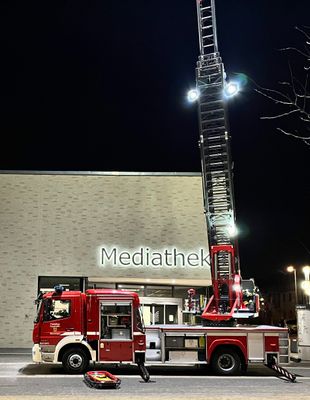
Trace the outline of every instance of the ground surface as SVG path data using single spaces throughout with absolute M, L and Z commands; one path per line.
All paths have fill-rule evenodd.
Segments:
M 297 383 L 291 383 L 280 378 L 272 371 L 264 367 L 253 366 L 249 368 L 246 375 L 234 377 L 225 377 L 213 376 L 210 371 L 190 368 L 150 368 L 151 378 L 151 383 L 144 383 L 134 367 L 106 368 L 123 380 L 119 389 L 101 390 L 91 389 L 84 384 L 82 375 L 72 376 L 66 375 L 60 365 L 53 366 L 32 364 L 30 354 L 0 354 L 0 399 L 36 399 L 40 400 L 69 399 L 81 400 L 86 398 L 93 399 L 149 399 L 155 400 L 164 399 L 192 399 L 196 400 L 209 399 L 225 400 L 232 399 L 257 399 L 261 400 L 270 399 L 289 400 L 310 399 L 310 365 L 303 363 L 291 363 L 288 369 L 297 375 Z M 96 369 L 100 369 L 99 365 Z

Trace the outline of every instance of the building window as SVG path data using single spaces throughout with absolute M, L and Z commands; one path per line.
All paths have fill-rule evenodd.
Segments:
M 134 292 L 136 292 L 139 296 L 140 297 L 144 297 L 145 295 L 145 286 L 143 285 L 125 284 L 118 284 L 116 289 L 123 290 Z
M 148 285 L 146 289 L 146 296 L 149 297 L 164 297 L 171 298 L 172 296 L 172 287 L 170 286 L 156 286 Z
M 39 276 L 38 279 L 38 292 L 42 291 L 43 292 L 47 292 L 54 291 L 54 287 L 58 285 L 63 286 L 65 290 L 82 291 L 84 291 L 85 284 L 86 282 L 86 278 L 80 277 L 69 277 L 49 276 Z
M 143 304 L 142 307 L 144 321 L 146 326 L 150 325 L 167 324 L 178 324 L 178 305 L 158 304 Z
M 175 286 L 174 289 L 174 296 L 175 298 L 179 298 L 186 299 L 188 296 L 188 290 L 191 288 L 188 286 Z M 206 294 L 206 288 L 204 287 L 193 287 L 193 290 L 194 288 L 196 292 L 196 296 L 202 295 L 205 296 Z
M 88 285 L 88 289 L 116 289 L 116 284 L 112 283 L 109 283 L 100 282 L 96 283 L 89 283 Z

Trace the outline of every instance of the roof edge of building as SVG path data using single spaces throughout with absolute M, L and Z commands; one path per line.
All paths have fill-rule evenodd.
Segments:
M 182 176 L 186 177 L 201 176 L 201 172 L 148 172 L 126 171 L 50 171 L 44 170 L 40 171 L 34 170 L 0 170 L 0 175 L 12 174 L 17 175 L 75 175 L 80 176 L 78 175 L 95 176 Z

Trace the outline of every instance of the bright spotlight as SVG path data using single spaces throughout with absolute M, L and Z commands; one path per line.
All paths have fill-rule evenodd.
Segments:
M 309 281 L 310 279 L 310 266 L 304 266 L 303 268 L 303 272 L 306 280 Z
M 233 284 L 232 289 L 236 292 L 241 292 L 241 288 L 240 284 Z
M 198 90 L 199 89 L 192 89 L 188 91 L 187 96 L 187 100 L 190 102 L 194 102 L 198 100 L 200 94 Z
M 310 281 L 303 281 L 301 284 L 302 289 L 307 292 L 309 292 L 310 290 Z
M 238 231 L 236 226 L 235 224 L 228 227 L 228 233 L 230 237 L 235 237 L 238 233 Z
M 224 93 L 226 97 L 232 97 L 238 93 L 240 89 L 239 83 L 231 81 L 232 82 L 227 82 L 224 88 Z

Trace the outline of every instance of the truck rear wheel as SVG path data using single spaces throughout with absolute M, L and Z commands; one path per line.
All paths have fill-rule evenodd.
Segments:
M 235 350 L 228 348 L 223 348 L 216 351 L 212 358 L 211 364 L 212 370 L 216 373 L 220 375 L 235 375 L 241 372 L 241 361 L 239 356 Z
M 65 352 L 62 359 L 62 363 L 65 370 L 69 373 L 73 374 L 82 373 L 86 371 L 88 367 L 89 363 L 89 358 L 87 354 L 83 349 L 79 348 L 71 348 L 66 351 Z

